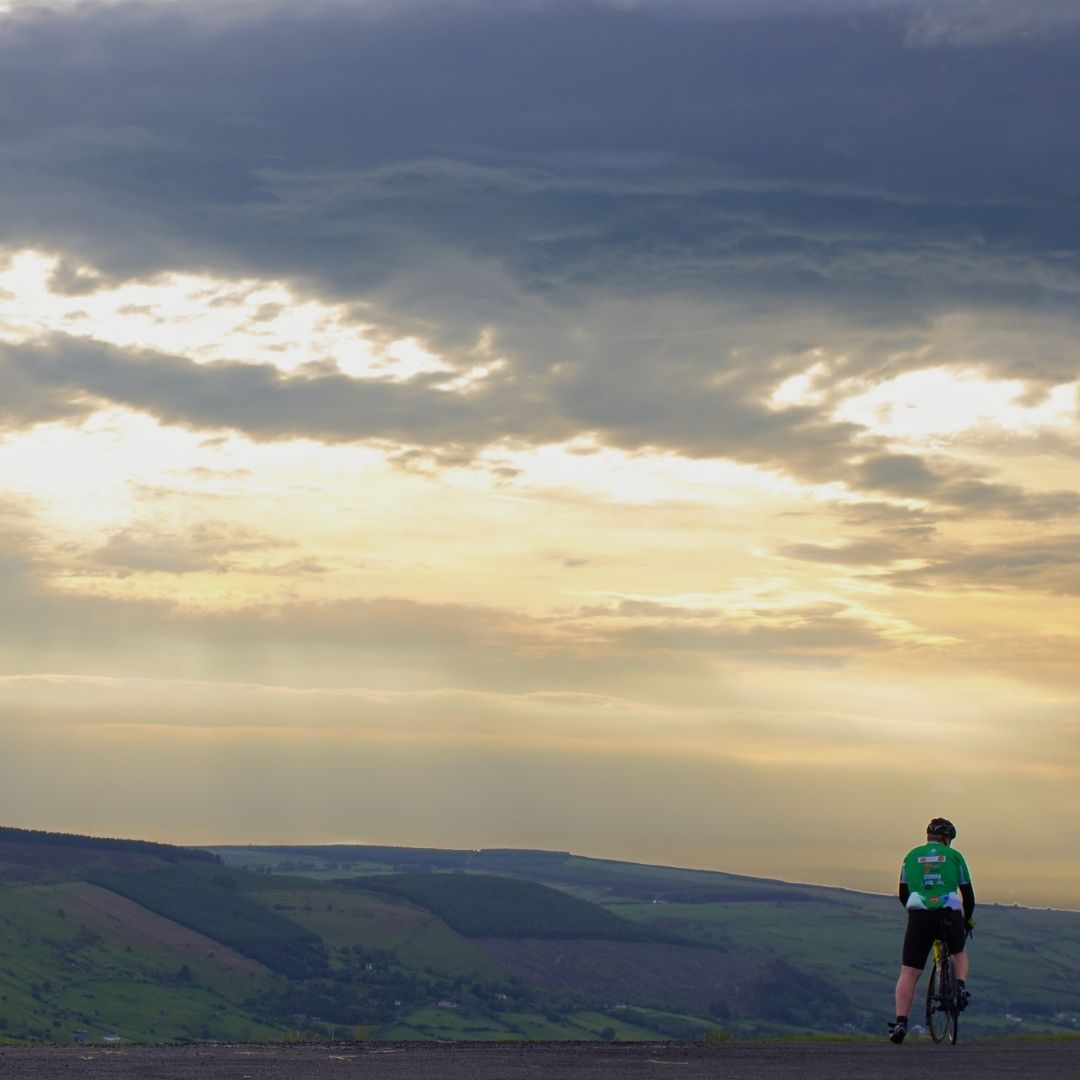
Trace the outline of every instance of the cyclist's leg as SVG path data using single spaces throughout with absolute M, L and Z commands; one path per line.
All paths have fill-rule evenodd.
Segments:
M 936 913 L 922 910 L 909 911 L 902 953 L 902 964 L 895 991 L 897 1017 L 909 1017 L 918 982 L 933 944 L 937 926 Z
M 943 927 L 949 947 L 953 957 L 954 968 L 957 979 L 962 982 L 966 981 L 970 967 L 969 958 L 966 950 L 967 932 L 962 913 L 953 909 L 943 913 Z
M 959 985 L 958 1003 L 960 1009 L 966 1008 L 972 996 L 966 985 L 970 967 L 969 957 L 966 949 L 967 931 L 962 912 L 958 910 L 948 910 L 943 916 L 942 926 L 952 954 L 954 973 Z
M 961 982 L 966 982 L 970 968 L 970 962 L 966 950 L 953 955 L 954 967 L 957 979 Z
M 895 990 L 896 1017 L 910 1017 L 918 982 L 922 974 L 922 969 L 905 965 L 901 967 Z

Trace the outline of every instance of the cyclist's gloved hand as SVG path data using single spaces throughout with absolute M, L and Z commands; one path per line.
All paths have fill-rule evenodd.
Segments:
M 973 917 L 965 919 L 965 924 L 967 931 L 968 936 L 972 935 L 976 924 L 976 920 Z

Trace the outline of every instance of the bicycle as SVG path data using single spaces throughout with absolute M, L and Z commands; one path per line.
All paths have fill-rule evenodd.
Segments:
M 961 1009 L 959 984 L 956 977 L 953 959 L 943 935 L 935 940 L 933 948 L 933 960 L 927 992 L 926 1007 L 926 1024 L 934 1043 L 941 1043 L 947 1039 L 952 1045 L 957 1042 L 959 1013 Z

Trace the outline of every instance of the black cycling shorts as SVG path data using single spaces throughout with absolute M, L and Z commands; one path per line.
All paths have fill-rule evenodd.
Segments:
M 963 912 L 952 909 L 926 910 L 917 909 L 908 911 L 908 921 L 903 945 L 902 962 L 904 966 L 923 969 L 940 928 L 952 954 L 957 954 L 965 950 L 967 933 Z

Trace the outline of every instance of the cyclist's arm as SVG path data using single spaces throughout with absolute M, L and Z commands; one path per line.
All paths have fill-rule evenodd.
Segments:
M 959 891 L 962 899 L 964 916 L 966 921 L 971 921 L 975 906 L 975 896 L 970 871 L 963 856 L 959 855 L 961 872 L 959 886 Z
M 963 908 L 965 920 L 971 920 L 975 907 L 975 896 L 973 886 L 969 883 L 960 883 L 959 890 L 963 903 Z
M 900 870 L 898 892 L 898 897 L 902 906 L 906 907 L 908 899 L 910 895 L 910 889 L 906 880 L 906 863 L 902 861 Z

